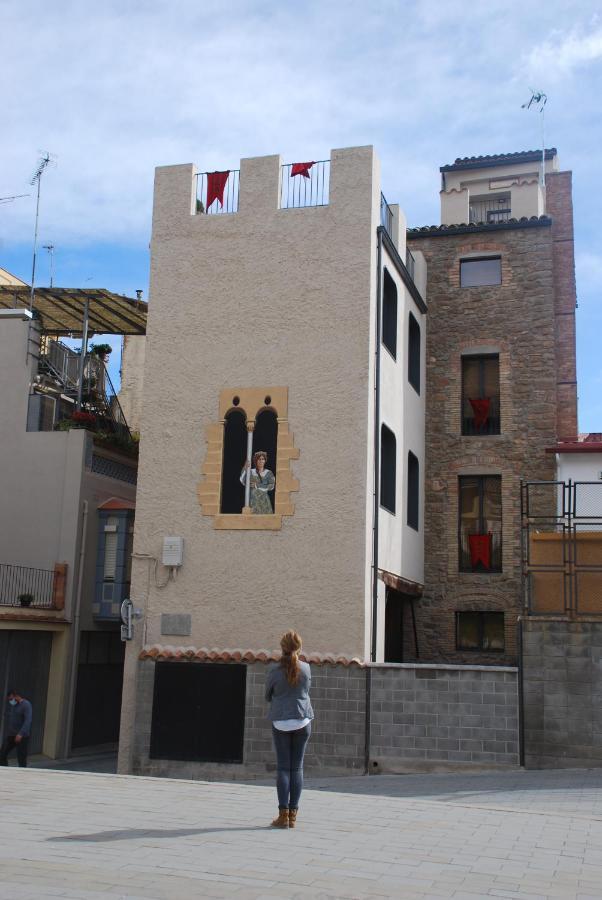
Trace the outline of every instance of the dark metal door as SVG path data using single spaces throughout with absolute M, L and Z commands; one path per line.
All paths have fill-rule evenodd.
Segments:
M 2 690 L 2 721 L 0 727 L 0 739 L 3 739 L 6 726 L 6 690 L 15 689 L 32 703 L 33 715 L 32 730 L 29 745 L 29 754 L 42 753 L 52 642 L 52 632 L 12 631 L 0 631 L 0 686 Z

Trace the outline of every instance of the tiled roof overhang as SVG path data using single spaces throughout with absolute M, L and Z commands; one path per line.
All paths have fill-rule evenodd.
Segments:
M 422 226 L 408 229 L 407 234 L 408 239 L 428 237 L 442 237 L 452 235 L 458 235 L 474 233 L 488 233 L 496 231 L 543 227 L 551 227 L 552 219 L 545 215 L 539 217 L 535 216 L 530 218 L 512 219 L 506 222 L 494 223 L 463 224 Z
M 545 452 L 548 453 L 560 454 L 569 453 L 602 453 L 602 442 L 581 442 L 567 442 L 552 447 L 546 448 Z
M 146 329 L 147 311 L 148 307 L 146 302 L 114 293 L 105 289 L 53 288 L 35 288 L 33 305 L 34 317 L 40 321 L 43 333 L 49 335 L 65 335 L 80 336 L 82 332 L 85 303 L 88 299 L 89 317 L 89 334 L 145 335 Z M 22 308 L 29 309 L 30 301 L 30 286 L 0 285 L 0 309 Z
M 139 655 L 139 659 L 161 661 L 167 660 L 180 661 L 192 661 L 226 663 L 234 662 L 239 663 L 243 662 L 250 663 L 260 662 L 265 663 L 276 662 L 280 660 L 281 652 L 272 650 L 230 649 L 220 650 L 216 648 L 177 647 L 169 645 L 156 644 L 151 646 L 144 646 Z M 333 654 L 305 654 L 301 653 L 299 658 L 313 665 L 329 665 L 356 666 L 361 667 L 365 665 L 359 657 L 350 658 Z
M 440 172 L 444 172 L 492 167 L 508 164 L 520 164 L 526 162 L 540 162 L 542 154 L 541 150 L 529 150 L 503 154 L 489 155 L 473 157 L 457 158 L 453 164 L 444 165 L 440 167 Z M 557 154 L 557 148 L 545 149 L 545 160 L 553 159 Z

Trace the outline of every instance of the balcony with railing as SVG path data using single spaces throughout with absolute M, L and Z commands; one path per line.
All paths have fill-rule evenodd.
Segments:
M 2 563 L 0 567 L 0 606 L 24 609 L 62 609 L 64 605 L 64 593 L 67 567 L 63 564 L 57 564 L 53 570 L 40 569 Z
M 500 434 L 500 400 L 498 395 L 486 398 L 472 399 L 464 397 L 462 403 L 462 436 L 483 436 Z M 480 409 L 479 404 L 488 404 Z
M 499 529 L 470 533 L 465 529 L 461 529 L 459 540 L 459 564 L 460 572 L 485 573 L 502 572 L 502 538 L 501 527 Z
M 469 224 L 496 224 L 509 221 L 511 214 L 511 199 L 509 194 L 507 197 L 469 200 Z
M 283 164 L 281 174 L 280 203 L 280 209 L 289 209 L 327 206 L 329 201 L 330 159 L 305 163 Z

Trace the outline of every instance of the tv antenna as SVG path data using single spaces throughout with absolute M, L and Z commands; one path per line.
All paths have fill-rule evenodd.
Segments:
M 541 135 L 542 153 L 540 183 L 541 187 L 545 189 L 545 119 L 544 112 L 547 101 L 547 95 L 542 91 L 531 88 L 531 97 L 527 103 L 522 104 L 521 108 L 526 109 L 534 108 L 540 113 L 541 119 Z
M 33 186 L 37 185 L 37 194 L 35 224 L 33 252 L 32 271 L 30 298 L 30 312 L 33 307 L 35 284 L 35 274 L 39 215 L 40 193 L 42 176 L 46 168 L 51 164 L 52 158 L 51 153 L 45 152 L 39 160 L 38 165 L 29 183 Z
M 49 244 L 47 245 L 43 245 L 43 249 L 45 249 L 48 251 L 50 258 L 50 287 L 53 288 L 54 260 L 54 252 L 55 248 L 53 244 Z
M 3 204 L 13 202 L 14 200 L 31 196 L 28 194 L 24 194 L 26 195 L 17 195 L 5 197 L 0 197 L 0 204 Z

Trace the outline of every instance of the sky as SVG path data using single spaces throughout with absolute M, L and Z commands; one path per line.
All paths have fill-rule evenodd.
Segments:
M 534 88 L 546 92 L 545 143 L 558 148 L 561 168 L 573 171 L 578 311 L 579 430 L 602 431 L 602 356 L 600 352 L 602 263 L 599 223 L 602 129 L 602 16 L 599 2 L 466 0 L 372 0 L 273 2 L 194 0 L 103 0 L 102 4 L 88 0 L 0 0 L 3 46 L 1 72 L 0 198 L 21 194 L 30 196 L 0 205 L 0 266 L 30 281 L 36 192 L 29 182 L 42 152 L 49 151 L 55 160 L 43 176 L 36 283 L 49 284 L 49 254 L 42 246 L 54 244 L 55 285 L 104 287 L 133 297 L 137 288 L 147 297 L 154 166 L 192 162 L 202 171 L 238 168 L 240 158 L 280 152 L 285 162 L 329 158 L 331 148 L 373 144 L 381 158 L 384 195 L 404 208 L 410 226 L 439 223 L 439 167 L 459 157 L 540 148 L 540 114 L 522 109 Z

